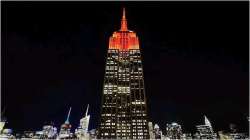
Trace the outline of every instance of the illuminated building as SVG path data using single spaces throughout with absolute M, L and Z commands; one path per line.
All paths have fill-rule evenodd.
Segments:
M 186 140 L 191 140 L 192 138 L 192 134 L 190 133 L 184 133 L 183 132 L 182 137 L 181 139 Z
M 0 140 L 4 140 L 15 139 L 15 136 L 13 134 L 13 130 L 11 129 L 3 129 L 0 135 Z
M 153 123 L 152 122 L 148 122 L 149 132 L 150 139 L 155 139 L 155 136 L 153 128 Z
M 57 128 L 52 125 L 54 124 L 48 124 L 43 126 L 42 134 L 42 138 L 47 139 L 53 139 L 57 138 Z
M 62 139 L 67 138 L 71 137 L 71 133 L 70 132 L 71 128 L 71 124 L 69 123 L 69 119 L 71 111 L 71 107 L 70 107 L 67 118 L 64 124 L 61 125 L 61 128 L 59 134 L 59 138 L 64 138 Z
M 89 125 L 90 115 L 88 115 L 88 110 L 89 106 L 88 104 L 85 115 L 80 121 L 80 124 L 78 128 L 75 130 L 75 135 L 76 133 L 77 138 L 82 139 L 89 139 L 88 129 Z
M 162 137 L 162 130 L 161 132 L 160 128 L 158 124 L 155 124 L 154 127 L 154 134 L 155 138 L 152 139 L 161 139 Z
M 181 139 L 183 134 L 182 135 L 182 130 L 181 125 L 180 125 L 177 123 L 174 122 L 170 124 L 166 124 L 166 137 L 168 137 L 170 139 Z
M 121 28 L 119 31 L 115 31 L 109 40 L 109 46 L 107 54 L 104 82 L 102 102 L 101 121 L 98 132 L 98 138 L 109 139 L 149 139 L 149 135 L 147 117 L 146 99 L 145 95 L 143 73 L 142 62 L 138 38 L 135 32 L 128 30 L 127 25 L 127 21 L 125 15 L 125 9 L 123 9 L 123 14 L 121 22 Z
M 237 128 L 236 124 L 232 124 L 232 123 L 229 125 L 229 129 L 231 130 L 227 131 L 219 131 L 218 134 L 220 139 L 225 139 L 229 140 L 229 139 L 233 140 L 240 139 L 249 139 L 248 135 L 246 133 L 238 132 L 238 128 Z
M 204 116 L 205 121 L 205 125 L 197 125 L 196 127 L 198 132 L 195 136 L 196 138 L 201 139 L 213 139 L 217 137 L 216 135 L 217 134 L 213 132 L 213 130 L 212 126 L 210 122 L 207 118 L 208 117 Z
M 0 140 L 14 139 L 15 138 L 13 134 L 13 130 L 8 128 L 5 128 L 5 124 L 7 123 L 5 119 L 2 119 L 2 115 L 1 117 L 2 113 L 0 116 Z
M 6 122 L 4 121 L 0 121 L 0 133 L 1 133 L 4 127 Z

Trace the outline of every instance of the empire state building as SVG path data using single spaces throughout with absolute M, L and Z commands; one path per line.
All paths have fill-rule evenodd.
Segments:
M 119 31 L 115 31 L 109 39 L 109 46 L 107 54 L 105 73 L 103 91 L 101 114 L 101 122 L 99 128 L 98 138 L 105 139 L 149 139 L 149 132 L 147 118 L 147 110 L 144 83 L 142 62 L 138 38 L 135 32 L 128 30 L 127 26 L 127 22 L 125 14 L 125 9 L 123 9 L 123 15 L 121 21 L 121 27 Z

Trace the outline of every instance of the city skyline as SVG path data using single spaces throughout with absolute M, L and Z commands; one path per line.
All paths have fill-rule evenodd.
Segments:
M 142 4 L 138 2 L 112 2 L 106 3 L 76 2 L 72 3 L 68 2 L 52 3 L 40 2 L 36 3 L 28 2 L 20 3 L 3 3 L 3 28 L 2 36 L 3 60 L 2 70 L 3 70 L 2 95 L 3 103 L 2 108 L 6 107 L 5 116 L 9 122 L 9 126 L 18 131 L 29 129 L 41 128 L 44 122 L 53 121 L 58 126 L 64 122 L 68 109 L 72 105 L 72 126 L 76 127 L 88 104 L 90 104 L 89 111 L 91 115 L 90 128 L 97 128 L 100 114 L 101 100 L 105 61 L 108 45 L 108 39 L 112 32 L 119 29 L 120 13 L 122 7 L 126 7 L 128 21 L 128 26 L 138 34 L 141 48 L 146 92 L 148 103 L 150 121 L 157 123 L 163 128 L 166 123 L 177 122 L 182 125 L 186 131 L 195 131 L 194 126 L 201 123 L 203 114 L 209 117 L 215 130 L 227 129 L 229 123 L 236 123 L 243 131 L 248 131 L 248 39 L 247 2 L 223 2 L 219 3 L 213 2 L 150 2 Z

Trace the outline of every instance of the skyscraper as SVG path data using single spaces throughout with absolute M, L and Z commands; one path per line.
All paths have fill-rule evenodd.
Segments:
M 143 73 L 142 62 L 138 38 L 135 32 L 128 30 L 127 26 L 127 22 L 125 14 L 125 9 L 123 9 L 123 15 L 121 21 L 121 27 L 119 31 L 115 31 L 109 40 L 109 46 L 107 55 L 104 82 L 102 103 L 101 120 L 98 137 L 107 139 L 148 139 L 149 135 L 147 117 L 147 112 Z
M 81 120 L 80 118 L 80 123 L 78 127 L 75 131 L 75 133 L 78 139 L 82 140 L 83 139 L 89 139 L 89 136 L 88 131 L 89 127 L 90 115 L 88 114 L 88 110 L 89 106 L 88 104 L 85 115 Z
M 64 124 L 61 125 L 61 128 L 59 134 L 59 138 L 65 139 L 63 138 L 69 138 L 70 137 L 71 123 L 70 125 L 69 119 L 71 111 L 71 107 L 70 107 L 67 117 L 67 118 Z

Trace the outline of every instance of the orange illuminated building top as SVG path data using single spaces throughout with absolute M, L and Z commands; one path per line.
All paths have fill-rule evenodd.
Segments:
M 123 14 L 121 22 L 121 29 L 119 31 L 115 31 L 111 37 L 110 36 L 109 43 L 109 49 L 117 49 L 125 51 L 131 49 L 139 49 L 139 44 L 138 37 L 137 37 L 135 32 L 128 30 L 127 26 L 127 22 L 125 12 L 125 8 L 123 8 Z

